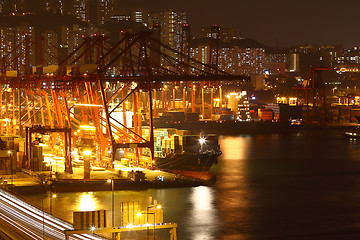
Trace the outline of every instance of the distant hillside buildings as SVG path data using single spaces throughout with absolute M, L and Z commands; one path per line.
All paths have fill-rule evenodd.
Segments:
M 35 43 L 29 47 L 29 57 L 20 59 L 11 63 L 23 72 L 24 61 L 29 61 L 31 66 L 42 64 L 47 65 L 57 64 L 82 43 L 86 37 L 96 34 L 109 36 L 113 42 L 118 41 L 126 31 L 134 32 L 151 29 L 157 33 L 159 40 L 179 52 L 187 54 L 208 66 L 217 66 L 221 70 L 229 73 L 250 76 L 254 75 L 273 76 L 292 76 L 304 78 L 310 65 L 317 66 L 333 66 L 338 68 L 343 77 L 350 73 L 359 73 L 360 55 L 360 49 L 356 47 L 345 51 L 341 46 L 324 45 L 320 46 L 305 44 L 286 49 L 276 49 L 265 46 L 253 40 L 240 37 L 236 30 L 223 26 L 211 26 L 202 28 L 197 38 L 193 37 L 191 30 L 191 25 L 188 21 L 186 12 L 178 11 L 171 9 L 160 12 L 152 12 L 144 8 L 129 10 L 120 9 L 117 0 L 0 0 L 0 57 L 14 58 L 24 51 L 27 41 Z M 39 47 L 37 41 L 41 38 L 43 42 L 42 46 L 47 54 L 39 56 L 36 51 Z M 161 49 L 175 59 L 180 59 L 180 55 Z M 7 68 L 15 68 L 9 64 Z

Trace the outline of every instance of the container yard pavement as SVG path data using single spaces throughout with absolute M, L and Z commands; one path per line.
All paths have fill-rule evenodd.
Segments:
M 108 170 L 104 168 L 93 167 L 90 175 L 92 179 L 112 179 L 110 178 L 119 179 L 128 179 L 128 172 L 135 171 L 141 171 L 145 173 L 146 180 L 151 181 L 155 180 L 158 177 L 164 177 L 164 180 L 174 180 L 175 176 L 174 174 L 169 173 L 157 170 L 151 170 L 138 167 L 128 167 L 120 164 L 120 161 L 115 161 L 115 168 Z M 73 167 L 73 174 L 69 174 L 63 173 L 63 178 L 78 179 L 83 179 L 84 173 L 83 167 Z
M 69 174 L 64 172 L 64 168 L 63 164 L 58 164 L 55 170 L 54 166 L 52 173 L 49 171 L 36 172 L 28 171 L 14 173 L 13 175 L 1 175 L 1 184 L 5 185 L 13 183 L 16 186 L 28 186 L 40 184 L 36 180 L 36 176 L 41 173 L 45 174 L 49 179 L 50 173 L 54 179 L 56 171 L 60 173 L 60 178 L 65 179 L 84 179 L 84 171 L 82 166 L 73 167 L 73 174 Z M 150 170 L 138 167 L 129 167 L 122 165 L 116 161 L 115 165 L 115 169 L 108 170 L 104 168 L 93 167 L 90 175 L 91 179 L 112 179 L 110 178 L 119 179 L 128 179 L 128 172 L 135 171 L 141 171 L 145 173 L 146 180 L 151 181 L 155 180 L 159 177 L 163 177 L 163 180 L 174 180 L 175 176 L 174 174 L 169 173 L 157 170 Z

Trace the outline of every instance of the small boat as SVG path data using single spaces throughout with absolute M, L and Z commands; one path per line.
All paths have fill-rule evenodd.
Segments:
M 350 131 L 346 131 L 345 133 L 345 137 L 354 138 L 360 138 L 360 116 L 355 116 L 356 120 L 357 118 L 358 124 L 354 130 Z
M 359 125 L 352 131 L 346 131 L 345 133 L 345 137 L 354 138 L 360 138 L 360 125 Z

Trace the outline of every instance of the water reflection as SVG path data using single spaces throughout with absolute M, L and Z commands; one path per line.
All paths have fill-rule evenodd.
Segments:
M 243 135 L 239 137 L 224 137 L 220 138 L 220 144 L 223 155 L 222 153 L 221 157 L 227 159 L 245 159 L 248 155 L 248 146 L 246 146 L 250 144 L 251 139 L 248 135 Z
M 78 206 L 79 211 L 93 211 L 97 210 L 96 207 L 96 199 L 93 194 L 94 193 L 91 192 L 87 193 L 82 193 L 79 200 L 79 208 Z
M 219 142 L 223 153 L 212 170 L 217 176 L 216 186 L 206 187 L 166 189 L 154 189 L 143 191 L 115 191 L 115 225 L 120 223 L 120 202 L 139 201 L 142 210 L 149 204 L 148 197 L 155 199 L 164 207 L 164 221 L 178 223 L 178 239 L 185 240 L 240 240 L 263 239 L 289 239 L 293 240 L 314 239 L 336 240 L 341 239 L 357 239 L 360 231 L 357 223 L 360 218 L 359 200 L 360 196 L 360 141 L 343 139 L 342 132 L 333 134 L 332 132 L 316 132 L 287 135 L 244 135 L 236 137 L 222 137 Z M 111 191 L 88 193 L 60 193 L 54 202 L 53 212 L 58 216 L 68 221 L 72 222 L 72 211 L 108 209 L 108 222 L 111 223 Z M 156 234 L 156 240 L 169 239 L 169 231 L 160 232 Z M 123 234 L 122 239 L 147 239 L 133 236 L 134 230 Z M 41 195 L 35 195 L 32 202 L 41 202 Z M 344 238 L 344 233 L 349 233 L 349 238 Z M 45 209 L 49 206 L 45 198 Z
M 252 197 L 252 194 L 249 190 L 246 165 L 251 156 L 252 146 L 254 141 L 253 137 L 246 135 L 242 135 L 238 137 L 224 137 L 220 139 L 220 145 L 223 153 L 219 161 L 220 167 L 215 188 L 214 196 L 216 197 L 217 209 L 219 209 L 219 216 L 216 220 L 220 230 L 216 239 L 232 239 L 236 240 L 245 239 L 246 232 L 250 231 L 246 222 L 250 222 L 250 215 L 248 210 L 249 202 Z M 257 140 L 261 145 L 263 141 L 262 135 Z
M 215 239 L 216 223 L 216 219 L 214 201 L 214 192 L 211 188 L 207 187 L 197 187 L 192 189 L 190 198 L 192 203 L 191 220 L 191 226 L 198 228 L 196 231 L 192 231 L 192 239 L 197 240 L 206 240 Z

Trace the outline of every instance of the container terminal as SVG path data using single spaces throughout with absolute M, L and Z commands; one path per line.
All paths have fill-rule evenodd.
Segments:
M 264 105 L 255 102 L 253 96 L 242 90 L 242 85 L 251 82 L 249 77 L 229 74 L 218 69 L 215 55 L 210 55 L 209 65 L 190 58 L 186 53 L 174 50 L 163 44 L 150 32 L 133 33 L 127 33 L 117 44 L 111 44 L 106 37 L 100 36 L 89 37 L 75 50 L 55 65 L 44 65 L 43 56 L 46 47 L 25 38 L 17 59 L 23 59 L 22 64 L 15 64 L 17 60 L 6 56 L 1 59 L 0 120 L 0 152 L 2 176 L 18 175 L 23 172 L 31 177 L 43 173 L 51 180 L 81 179 L 86 182 L 113 177 L 129 179 L 159 181 L 167 179 L 213 180 L 210 170 L 222 153 L 216 138 L 218 134 L 271 133 L 320 124 L 339 123 L 352 119 L 359 101 L 348 99 L 329 100 L 324 94 L 324 84 L 318 73 L 332 69 L 311 67 L 308 79 L 294 90 L 294 97 L 278 97 L 273 103 Z M 37 50 L 38 66 L 29 66 L 30 51 L 35 43 L 41 47 Z
M 43 226 L 32 231 L 44 239 L 44 228 L 48 235 L 55 233 L 63 239 L 80 233 L 86 239 L 94 239 L 92 233 L 105 233 L 118 234 L 131 229 L 125 226 L 114 228 L 114 219 L 110 228 L 100 224 L 94 231 L 93 226 L 81 226 L 76 219 L 80 219 L 89 212 L 79 213 L 81 217 L 74 217 L 73 225 L 57 219 L 52 214 L 23 202 L 9 192 L 49 195 L 51 201 L 53 192 L 111 191 L 114 204 L 114 190 L 130 190 L 154 188 L 189 187 L 215 183 L 216 178 L 210 170 L 221 157 L 221 147 L 218 142 L 218 134 L 269 133 L 287 132 L 304 128 L 336 125 L 345 127 L 357 115 L 359 98 L 330 98 L 325 95 L 325 85 L 320 76 L 322 71 L 332 71 L 333 69 L 312 67 L 304 84 L 294 87 L 294 96 L 276 96 L 267 104 L 256 102 L 256 95 L 246 91 L 244 85 L 255 84 L 250 77 L 229 74 L 218 69 L 218 56 L 215 49 L 209 49 L 209 59 L 207 63 L 200 62 L 189 57 L 187 40 L 180 52 L 163 45 L 152 32 L 127 33 L 115 44 L 110 43 L 108 38 L 99 35 L 85 38 L 78 48 L 52 65 L 45 63 L 43 57 L 50 48 L 40 38 L 34 41 L 27 38 L 14 50 L 18 56 L 7 55 L 0 59 L 0 136 L 1 206 L 4 211 L 13 212 L 12 217 L 17 220 L 37 216 L 34 226 Z M 154 237 L 156 229 L 168 228 L 172 239 L 176 239 L 176 223 L 163 223 L 161 211 L 154 205 L 146 210 L 137 209 L 138 213 L 128 224 L 132 230 L 149 231 L 149 226 L 153 227 Z M 104 210 L 90 212 L 103 220 L 107 218 Z M 54 230 L 49 224 L 45 227 L 45 218 L 47 222 L 55 221 L 62 224 Z M 38 60 L 35 66 L 30 65 L 29 59 L 36 56 Z M 153 223 L 149 224 L 148 214 L 153 214 Z M 27 212 L 17 214 L 20 208 Z
M 14 177 L 23 173 L 40 178 L 42 173 L 46 176 L 41 183 L 55 180 L 80 179 L 90 183 L 97 178 L 107 179 L 115 174 L 119 179 L 124 178 L 141 182 L 146 179 L 157 182 L 172 178 L 183 184 L 184 178 L 188 182 L 189 177 L 193 177 L 193 181 L 210 179 L 209 171 L 221 153 L 216 136 L 206 134 L 193 134 L 182 129 L 162 128 L 155 128 L 153 120 L 171 108 L 171 95 L 174 103 L 181 86 L 184 106 L 193 113 L 197 111 L 199 99 L 196 95 L 200 92 L 204 95 L 205 86 L 212 84 L 212 91 L 223 81 L 245 81 L 245 76 L 233 76 L 217 69 L 199 62 L 162 44 L 149 32 L 127 33 L 117 44 L 111 44 L 107 38 L 102 36 L 93 36 L 85 39 L 79 47 L 55 65 L 44 65 L 43 55 L 49 48 L 41 44 L 41 38 L 35 42 L 25 37 L 23 44 L 16 49 L 20 53 L 15 60 L 9 55 L 1 59 L 0 119 L 1 149 L 1 176 L 11 176 L 11 183 L 14 183 Z M 38 56 L 38 64 L 34 66 L 29 65 L 31 54 Z M 36 44 L 38 52 L 32 52 Z M 9 179 L 5 179 L 4 183 L 9 183 Z M 173 57 L 181 55 L 180 59 Z M 21 59 L 21 64 L 15 64 Z

